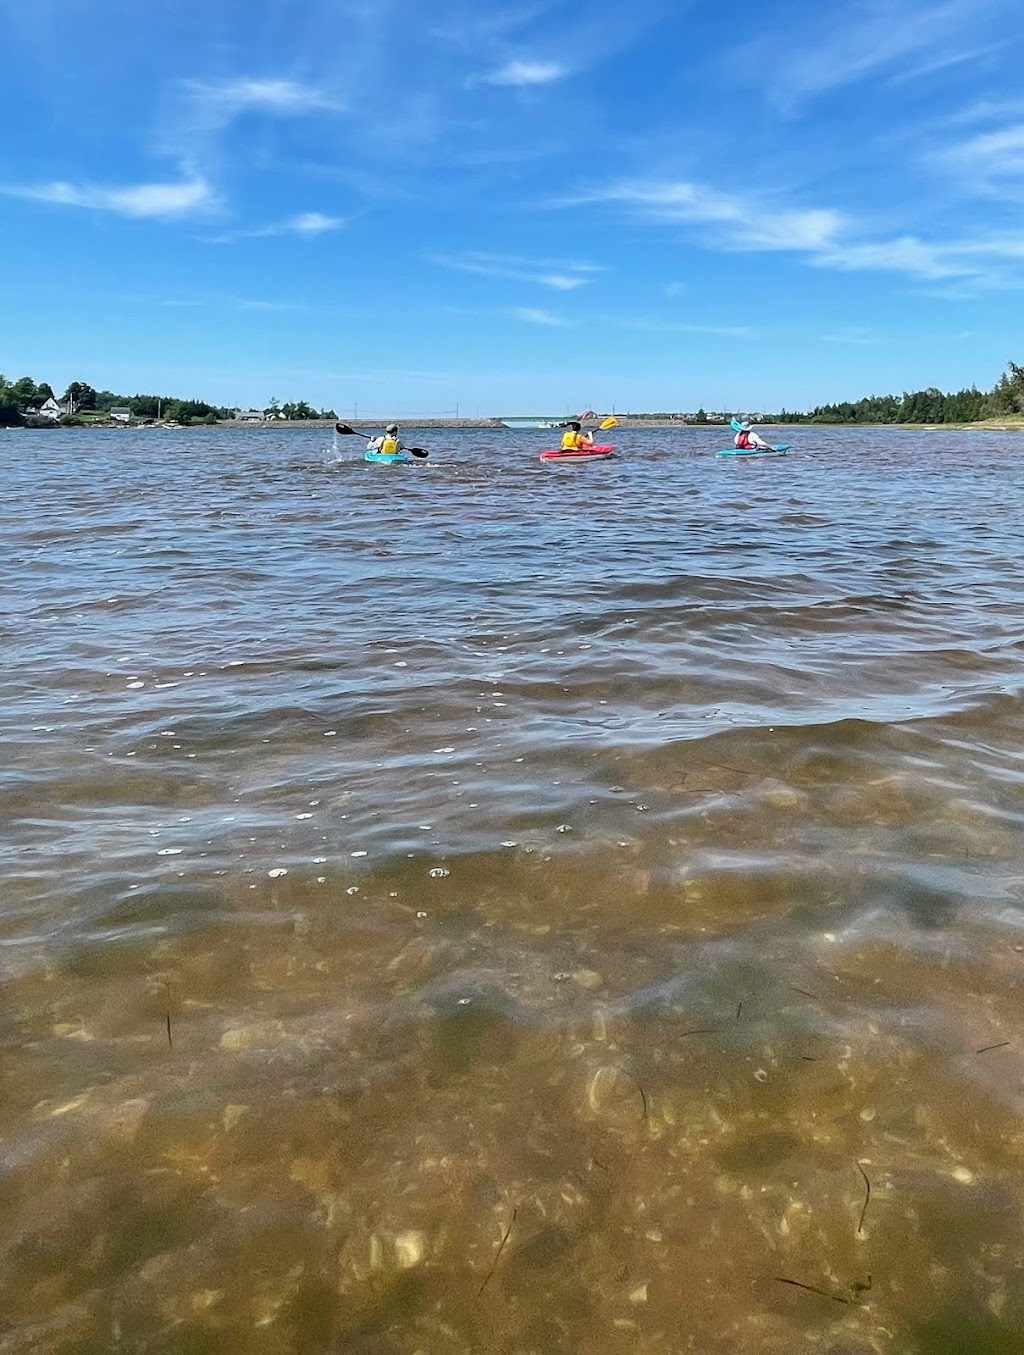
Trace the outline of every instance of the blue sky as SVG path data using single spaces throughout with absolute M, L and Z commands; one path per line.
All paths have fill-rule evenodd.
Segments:
M 0 157 L 0 371 L 65 384 L 75 378 L 124 393 L 159 391 L 243 404 L 300 398 L 363 414 L 562 412 L 568 409 L 802 408 L 821 401 L 924 386 L 992 385 L 1009 357 L 1024 360 L 1024 99 L 1019 79 L 1024 40 L 1018 0 L 855 0 L 840 7 L 809 0 L 573 0 L 145 0 L 0 0 L 0 102 L 5 133 Z

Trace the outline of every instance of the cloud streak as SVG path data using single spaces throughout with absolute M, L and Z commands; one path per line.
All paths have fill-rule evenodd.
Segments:
M 342 112 L 344 105 L 321 89 L 294 81 L 281 79 L 239 78 L 220 82 L 186 82 L 185 89 L 202 122 L 211 127 L 225 126 L 237 117 L 248 112 L 258 112 L 279 116 L 296 116 L 319 112 Z
M 218 198 L 204 177 L 193 177 L 175 182 L 152 183 L 115 187 L 57 181 L 35 186 L 17 186 L 2 190 L 10 195 L 31 201 L 111 213 L 130 218 L 160 220 L 172 220 L 208 213 L 218 206 Z
M 632 217 L 656 225 L 690 225 L 704 228 L 702 242 L 706 248 L 722 252 L 790 252 L 804 256 L 812 266 L 847 272 L 895 272 L 919 281 L 958 284 L 956 295 L 963 296 L 998 285 L 1019 287 L 1018 266 L 1024 263 L 1024 233 L 994 232 L 943 240 L 929 240 L 913 233 L 887 238 L 873 237 L 860 222 L 831 208 L 794 209 L 761 199 L 748 208 L 746 198 L 738 201 L 709 186 L 687 181 L 627 180 L 594 189 L 554 205 L 569 206 L 585 203 L 618 207 Z M 1011 153 L 1024 155 L 1024 127 L 993 141 L 982 148 L 1006 164 Z
M 716 240 L 720 247 L 736 251 L 812 251 L 822 249 L 838 238 L 847 223 L 842 214 L 832 209 L 774 209 L 762 203 L 754 204 L 692 181 L 644 180 L 633 179 L 596 188 L 556 204 L 560 206 L 591 204 L 617 205 L 633 215 L 662 224 L 684 224 L 713 225 L 721 228 Z
M 552 328 L 567 328 L 571 326 L 571 322 L 566 318 L 555 314 L 542 308 L 524 306 L 512 308 L 508 313 L 510 317 L 524 323 Z
M 1010 14 L 1006 0 L 942 0 L 938 3 L 915 0 L 858 0 L 838 22 L 830 10 L 820 10 L 822 27 L 808 36 L 807 16 L 802 14 L 800 31 L 777 30 L 771 38 L 748 45 L 739 64 L 771 65 L 773 98 L 781 107 L 792 109 L 813 98 L 903 65 L 912 67 L 911 74 L 943 71 L 974 59 L 978 55 L 977 37 L 987 18 Z
M 986 131 L 949 146 L 934 156 L 934 162 L 940 169 L 958 176 L 957 181 L 980 195 L 1019 201 L 1024 200 L 1024 120 Z
M 500 87 L 520 88 L 542 86 L 556 82 L 566 77 L 569 73 L 569 69 L 561 63 L 535 59 L 520 59 L 511 60 L 495 70 L 480 78 L 479 83 Z
M 429 261 L 440 267 L 476 275 L 532 284 L 561 292 L 569 292 L 593 282 L 596 276 L 604 271 L 601 266 L 587 262 L 541 259 L 533 260 L 512 255 L 496 254 L 478 251 L 467 251 L 451 255 L 442 254 L 429 256 Z
M 210 242 L 217 244 L 231 244 L 244 239 L 259 239 L 288 236 L 310 239 L 342 229 L 348 224 L 347 219 L 318 212 L 308 212 L 266 226 L 229 232 L 213 238 Z

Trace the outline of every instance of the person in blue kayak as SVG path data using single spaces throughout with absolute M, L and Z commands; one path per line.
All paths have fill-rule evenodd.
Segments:
M 581 422 L 573 421 L 568 426 L 563 436 L 561 447 L 561 451 L 581 451 L 593 445 L 594 440 L 592 433 L 583 433 Z
M 752 426 L 749 422 L 744 421 L 739 426 L 734 439 L 734 445 L 741 450 L 772 450 L 771 446 L 757 433 L 753 431 Z
M 387 427 L 384 435 L 368 441 L 367 450 L 377 452 L 383 455 L 396 455 L 403 450 L 403 445 L 399 437 L 399 429 L 397 423 L 390 423 Z

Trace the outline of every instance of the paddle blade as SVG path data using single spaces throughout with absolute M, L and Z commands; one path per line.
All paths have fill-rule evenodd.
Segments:
M 618 426 L 618 420 L 613 416 L 609 416 L 600 423 L 600 431 L 604 431 Z
M 427 450 L 419 448 L 409 448 L 408 450 L 412 456 L 422 459 L 428 458 L 429 454 Z
M 358 435 L 356 430 L 346 424 L 339 422 L 335 423 L 335 431 L 340 435 Z

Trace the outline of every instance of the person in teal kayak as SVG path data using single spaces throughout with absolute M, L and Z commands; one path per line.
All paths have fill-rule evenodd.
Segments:
M 734 440 L 734 445 L 741 450 L 772 450 L 771 446 L 752 429 L 752 425 L 745 421 L 739 425 Z
M 399 429 L 397 423 L 390 423 L 387 427 L 384 435 L 368 441 L 367 450 L 379 453 L 383 455 L 396 455 L 403 450 L 403 445 L 399 437 Z
M 561 451 L 581 451 L 593 445 L 594 440 L 592 433 L 583 433 L 581 422 L 573 421 L 568 426 L 563 436 L 561 447 Z

